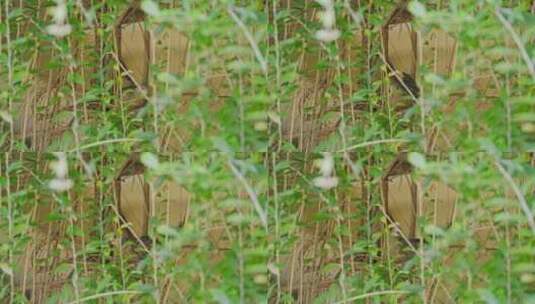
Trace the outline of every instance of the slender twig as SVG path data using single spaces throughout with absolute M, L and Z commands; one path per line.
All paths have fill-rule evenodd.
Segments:
M 383 139 L 365 142 L 351 146 L 341 150 L 337 151 L 338 152 L 346 152 L 357 149 L 374 145 L 388 143 L 400 143 L 407 142 L 407 140 L 403 139 L 396 139 L 392 138 L 394 139 Z
M 396 70 L 385 58 L 383 54 L 379 52 L 379 56 L 384 63 L 387 67 L 392 73 L 393 75 L 407 93 L 415 103 L 423 107 L 422 103 L 419 100 L 413 93 L 411 90 L 404 81 L 400 75 L 399 71 Z
M 261 206 L 257 196 L 253 188 L 249 184 L 241 172 L 235 166 L 232 159 L 229 159 L 228 163 L 233 173 L 243 185 L 252 202 L 255 209 L 258 214 L 263 225 L 266 230 L 268 229 L 267 216 L 265 212 Z
M 125 142 L 137 142 L 141 141 L 140 139 L 132 138 L 120 138 L 116 139 L 112 139 L 95 142 L 70 150 L 69 153 L 74 152 L 82 151 L 83 150 L 98 146 L 105 145 L 112 143 Z
M 241 20 L 234 12 L 234 8 L 230 5 L 227 10 L 231 17 L 233 19 L 243 32 L 246 38 L 250 44 L 256 57 L 260 64 L 261 68 L 265 75 L 268 73 L 267 62 L 260 50 L 252 35 L 245 25 Z
M 356 26 L 360 27 L 362 23 L 363 19 L 361 15 L 357 12 L 352 9 L 350 4 L 348 0 L 345 0 L 344 3 L 344 7 L 348 10 L 349 14 L 351 17 Z
M 527 218 L 528 223 L 534 235 L 535 233 L 535 223 L 534 216 L 524 196 L 518 186 L 514 181 L 512 177 L 502 165 L 500 162 L 500 160 L 495 157 L 495 164 L 498 169 L 508 183 L 515 194 L 517 198 L 521 208 Z
M 140 291 L 130 290 L 123 290 L 121 291 L 115 291 L 102 293 L 82 298 L 78 300 L 67 303 L 70 304 L 74 304 L 83 303 L 88 301 L 117 295 L 125 295 L 129 294 L 133 295 L 137 294 L 141 294 L 141 292 Z
M 507 31 L 510 33 L 511 37 L 517 46 L 522 56 L 523 60 L 524 60 L 533 79 L 535 82 L 535 64 L 530 58 L 525 48 L 524 44 L 510 23 L 504 17 L 501 12 L 501 8 L 499 6 L 495 11 L 496 15 Z

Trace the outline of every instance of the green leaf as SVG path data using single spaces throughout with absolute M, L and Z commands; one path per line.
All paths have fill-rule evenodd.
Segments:
M 415 152 L 410 152 L 408 156 L 408 160 L 411 164 L 417 168 L 421 169 L 425 168 L 426 164 L 426 160 L 424 156 L 422 154 Z
M 231 301 L 223 291 L 219 289 L 213 289 L 209 292 L 211 292 L 214 302 L 215 301 L 220 304 L 228 304 L 232 303 Z
M 271 121 L 279 125 L 281 124 L 281 119 L 279 115 L 276 112 L 270 111 L 267 114 Z
M 144 0 L 141 5 L 142 10 L 150 16 L 159 16 L 160 14 L 160 10 L 158 4 L 151 0 Z
M 337 272 L 341 269 L 340 264 L 336 263 L 329 263 L 322 268 L 321 272 L 324 273 L 330 273 Z
M 159 225 L 157 228 L 157 232 L 162 235 L 166 236 L 170 236 L 173 237 L 178 235 L 178 234 L 177 230 L 167 225 Z
M 159 166 L 159 162 L 157 157 L 153 154 L 149 152 L 146 152 L 141 155 L 141 161 L 146 167 L 151 169 L 155 169 Z
M 1 270 L 6 274 L 10 276 L 13 276 L 13 271 L 12 269 L 8 264 L 4 263 L 0 263 L 0 270 Z
M 0 110 L 0 118 L 6 122 L 10 124 L 14 123 L 13 122 L 12 116 L 7 112 L 5 111 Z
M 416 17 L 423 17 L 427 14 L 426 9 L 424 5 L 418 1 L 411 1 L 408 6 L 409 11 Z

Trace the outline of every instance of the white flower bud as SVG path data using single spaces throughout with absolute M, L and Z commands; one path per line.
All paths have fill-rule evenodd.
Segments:
M 319 168 L 320 172 L 322 176 L 329 176 L 332 174 L 334 167 L 334 159 L 332 154 L 328 152 L 325 152 L 322 159 L 317 160 L 317 165 Z
M 57 178 L 62 179 L 66 178 L 68 173 L 68 166 L 66 156 L 67 155 L 63 152 L 58 152 L 54 154 L 56 156 L 58 160 L 51 163 L 50 166 L 51 168 L 54 172 Z
M 276 276 L 280 276 L 280 271 L 278 267 L 273 263 L 268 263 L 267 267 L 269 271 L 270 272 L 274 275 Z
M 339 38 L 340 36 L 340 31 L 336 29 L 321 29 L 323 30 L 318 30 L 315 34 L 316 39 L 317 39 L 324 42 L 331 42 Z
M 51 189 L 58 192 L 63 192 L 68 190 L 73 186 L 73 182 L 69 179 L 54 179 L 50 181 L 48 185 L 50 189 Z
M 316 0 L 317 3 L 321 5 L 324 9 L 332 9 L 334 5 L 333 4 L 332 0 Z
M 55 23 L 58 24 L 62 24 L 64 23 L 66 18 L 67 18 L 67 7 L 64 1 L 57 1 L 57 6 L 56 6 L 51 9 L 51 13 Z
M 328 9 L 320 13 L 320 19 L 322 22 L 324 30 L 325 29 L 333 29 L 333 28 L 335 24 L 335 13 L 334 9 Z
M 47 32 L 51 35 L 61 38 L 71 33 L 72 29 L 71 25 L 67 24 L 60 24 L 62 25 L 57 24 L 53 24 L 46 27 Z
M 336 187 L 338 184 L 338 179 L 337 177 L 329 176 L 321 176 L 313 179 L 313 183 L 316 187 L 327 190 Z

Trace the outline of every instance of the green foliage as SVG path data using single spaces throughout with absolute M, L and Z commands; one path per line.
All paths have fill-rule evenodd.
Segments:
M 409 2 L 407 7 L 415 17 L 411 24 L 422 36 L 440 29 L 455 39 L 455 68 L 446 76 L 422 59 L 415 78 L 423 94 L 415 101 L 402 94 L 400 106 L 389 93 L 395 85 L 383 57 L 383 25 L 398 4 L 393 1 L 336 1 L 330 9 L 326 1 L 189 1 L 153 0 L 133 1 L 145 15 L 141 23 L 154 38 L 175 30 L 189 39 L 182 73 L 170 71 L 172 59 L 150 61 L 146 82 L 135 84 L 119 58 L 118 21 L 132 4 L 125 0 L 97 1 L 2 1 L 0 7 L 0 299 L 3 303 L 161 303 L 347 303 L 365 300 L 374 303 L 447 303 L 452 302 L 535 303 L 535 230 L 533 226 L 535 173 L 535 71 L 535 15 L 528 1 L 433 0 Z M 444 183 L 457 192 L 454 221 L 444 228 L 423 215 L 416 221 L 422 236 L 415 242 L 402 242 L 385 213 L 383 186 L 386 171 L 403 149 L 420 189 L 429 189 L 434 182 Z M 186 220 L 179 227 L 166 224 L 165 218 L 150 213 L 146 240 L 132 237 L 119 209 L 117 188 L 125 162 L 137 156 L 154 204 L 163 204 L 167 183 L 177 184 L 189 192 Z M 333 152 L 333 173 L 320 177 L 315 162 L 327 157 L 323 152 Z M 331 29 L 317 14 L 333 9 L 337 20 Z M 323 28 L 341 33 L 334 41 L 316 39 Z M 290 120 L 296 115 L 315 124 L 316 129 L 305 129 Z M 429 135 L 435 131 L 448 143 L 444 149 L 436 148 Z M 65 152 L 65 175 L 52 165 L 62 163 L 60 151 Z M 336 126 L 322 138 L 317 131 L 333 122 Z M 35 283 L 43 275 L 50 281 L 43 287 Z M 300 134 L 290 139 L 288 129 Z M 294 105 L 301 95 L 304 104 Z

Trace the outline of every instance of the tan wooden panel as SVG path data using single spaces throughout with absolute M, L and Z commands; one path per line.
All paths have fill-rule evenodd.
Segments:
M 148 227 L 149 209 L 149 203 L 147 200 L 149 196 L 147 184 L 146 186 L 142 175 L 125 176 L 121 181 L 120 190 L 120 194 L 119 211 L 126 221 L 130 224 L 133 231 L 139 237 L 146 235 Z
M 141 85 L 146 83 L 148 72 L 148 65 L 150 61 L 150 51 L 149 36 L 142 23 L 132 23 L 123 26 L 121 29 L 120 42 L 120 53 L 119 55 L 122 62 L 136 82 Z
M 457 44 L 455 39 L 445 31 L 438 29 L 433 29 L 424 37 L 422 54 L 423 52 L 423 62 L 429 66 L 430 70 L 437 74 L 448 77 L 453 71 L 455 67 L 456 46 Z
M 407 23 L 401 23 L 388 26 L 388 39 L 387 43 L 388 51 L 387 49 L 388 58 L 387 58 L 396 70 L 406 73 L 412 76 L 416 74 L 417 62 L 416 37 L 411 24 Z
M 185 188 L 173 182 L 166 181 L 157 191 L 158 191 L 157 201 L 155 202 L 156 210 L 155 214 L 161 222 L 173 227 L 177 227 L 182 225 L 186 219 L 188 213 L 190 194 Z
M 411 193 L 411 188 L 414 182 L 409 175 L 398 175 L 400 176 L 391 177 L 388 182 L 388 199 L 387 212 L 393 220 L 398 224 L 401 231 L 409 238 L 419 237 L 418 229 L 413 230 L 416 224 L 417 212 L 416 197 L 418 193 Z M 424 184 L 424 189 L 419 189 L 416 191 L 424 191 L 423 196 L 423 207 L 422 214 L 426 217 L 429 224 L 433 224 L 442 228 L 447 228 L 452 222 L 457 197 L 457 193 L 447 185 L 441 182 L 436 181 L 432 181 L 427 188 Z

